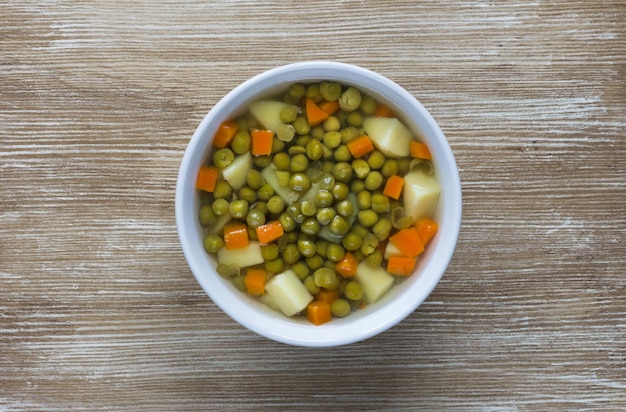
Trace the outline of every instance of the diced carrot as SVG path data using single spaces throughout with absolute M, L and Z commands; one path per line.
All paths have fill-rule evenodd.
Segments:
M 238 124 L 232 120 L 227 120 L 220 125 L 214 137 L 213 145 L 218 148 L 223 148 L 229 145 L 239 128 Z
M 277 220 L 259 226 L 255 229 L 258 240 L 261 244 L 268 244 L 275 240 L 279 238 L 284 234 L 284 230 L 281 223 Z
M 271 130 L 257 129 L 253 129 L 251 132 L 251 154 L 255 156 L 270 155 L 272 152 L 272 146 L 274 134 Z
M 417 231 L 412 227 L 401 229 L 389 238 L 389 240 L 400 252 L 404 257 L 413 257 L 417 256 L 423 252 L 424 246 L 418 235 Z
M 395 275 L 406 276 L 410 275 L 413 271 L 415 267 L 416 261 L 415 257 L 393 256 L 388 258 L 387 271 L 388 272 Z
M 196 189 L 201 190 L 208 192 L 213 192 L 215 188 L 219 174 L 219 170 L 215 167 L 211 166 L 202 166 L 199 170 L 196 182 Z
M 415 228 L 421 241 L 425 246 L 429 242 L 436 233 L 438 229 L 438 224 L 430 218 L 422 218 L 415 224 Z
M 249 244 L 249 238 L 247 229 L 247 225 L 238 223 L 233 223 L 224 226 L 224 241 L 226 249 L 239 249 L 246 248 Z
M 248 268 L 245 275 L 244 282 L 246 289 L 247 293 L 254 295 L 261 295 L 265 293 L 265 285 L 267 280 L 267 276 L 266 271 L 262 269 Z
M 339 105 L 337 100 L 333 100 L 331 101 L 323 101 L 318 104 L 318 107 L 330 115 L 334 114 L 339 108 Z
M 305 105 L 307 117 L 310 126 L 316 126 L 324 121 L 330 116 L 329 113 L 320 108 L 312 99 L 306 98 Z
M 315 298 L 316 300 L 326 302 L 330 304 L 331 303 L 335 300 L 339 298 L 339 291 L 337 290 L 330 290 L 322 288 L 321 288 L 319 292 L 316 294 Z
M 397 175 L 391 175 L 388 179 L 383 190 L 383 194 L 387 196 L 397 200 L 401 195 L 404 183 L 404 179 Z
M 363 135 L 347 143 L 347 147 L 354 158 L 360 158 L 369 153 L 375 150 L 372 141 L 367 135 Z
M 328 302 L 314 300 L 307 305 L 307 309 L 306 316 L 309 321 L 317 326 L 331 321 L 332 317 L 330 306 Z
M 375 110 L 374 115 L 374 116 L 379 117 L 385 117 L 392 118 L 396 117 L 392 110 L 387 106 L 385 104 L 379 103 L 378 103 Z
M 359 263 L 358 259 L 350 252 L 346 252 L 343 258 L 337 262 L 335 268 L 336 272 L 340 274 L 341 276 L 345 278 L 354 276 L 356 274 L 356 270 Z
M 425 143 L 414 141 L 410 141 L 410 154 L 413 158 L 426 159 L 431 160 L 432 156 L 428 148 Z

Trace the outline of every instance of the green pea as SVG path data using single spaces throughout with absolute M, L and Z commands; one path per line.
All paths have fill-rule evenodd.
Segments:
M 352 280 L 348 282 L 345 287 L 344 292 L 345 297 L 350 300 L 357 301 L 362 300 L 364 292 L 362 285 L 357 281 Z
M 364 238 L 369 234 L 369 230 L 357 222 L 355 222 L 352 226 L 350 231 L 358 235 L 359 237 Z
M 279 117 L 280 115 L 280 120 L 284 123 L 289 123 L 293 122 L 296 118 L 298 114 L 298 108 L 294 106 L 287 106 L 280 110 Z
M 313 139 L 321 141 L 326 130 L 324 129 L 323 125 L 318 125 L 311 127 L 310 134 Z
M 262 155 L 264 156 L 260 156 L 254 157 L 253 162 L 254 165 L 259 168 L 263 168 L 267 166 L 272 163 L 272 157 L 269 155 Z
M 278 257 L 279 253 L 278 247 L 277 245 L 272 243 L 272 244 L 261 246 L 261 254 L 263 258 L 265 261 L 272 260 L 276 259 Z
M 327 259 L 330 261 L 335 263 L 340 261 L 345 255 L 345 250 L 342 245 L 333 243 L 332 243 L 328 245 L 327 252 Z
M 229 211 L 229 204 L 227 200 L 223 199 L 215 199 L 213 203 L 212 204 L 212 209 L 216 216 L 222 216 L 228 213 Z
M 319 292 L 321 288 L 315 283 L 314 275 L 310 275 L 305 278 L 303 282 L 304 285 L 310 294 L 315 295 Z
M 371 233 L 367 233 L 367 235 L 363 238 L 363 242 L 360 248 L 361 253 L 365 256 L 369 256 L 376 251 L 379 244 L 379 241 L 377 237 Z
M 266 261 L 264 263 L 264 268 L 269 272 L 274 274 L 283 272 L 285 267 L 285 263 L 283 259 L 279 257 L 275 259 Z
M 293 127 L 294 127 L 297 134 L 301 135 L 305 135 L 309 133 L 310 131 L 310 126 L 306 117 L 302 116 L 298 116 L 294 122 L 293 123 Z
M 285 142 L 290 142 L 294 139 L 296 132 L 296 131 L 293 125 L 289 124 L 281 124 L 277 126 L 276 131 L 276 136 L 280 141 Z
M 310 186 L 310 180 L 305 173 L 295 173 L 290 176 L 289 185 L 294 191 L 301 192 L 307 190 Z
M 333 154 L 334 160 L 340 162 L 338 161 L 345 162 L 349 161 L 352 159 L 352 155 L 348 148 L 345 144 L 341 144 L 334 150 Z
M 351 141 L 363 134 L 361 133 L 360 133 L 359 129 L 355 127 L 350 126 L 343 129 L 342 128 L 341 135 L 341 140 L 342 144 L 346 144 Z
M 306 151 L 306 155 L 309 159 L 314 160 L 318 160 L 322 157 L 323 151 L 322 144 L 319 140 L 315 139 L 311 139 L 307 144 L 305 149 Z
M 327 268 L 323 267 L 316 270 L 313 274 L 315 284 L 321 288 L 324 288 L 330 290 L 335 290 L 339 285 L 339 279 L 334 271 Z
M 300 147 L 301 151 L 301 153 L 305 153 L 305 148 L 309 141 L 312 139 L 310 135 L 306 134 L 298 137 L 295 143 L 296 146 Z
M 255 228 L 262 225 L 266 223 L 266 219 L 265 214 L 264 214 L 260 211 L 256 209 L 252 209 L 247 215 L 246 217 L 246 221 L 248 225 L 252 228 Z
M 347 115 L 346 120 L 347 124 L 354 127 L 360 127 L 362 123 L 363 119 L 361 113 L 355 110 L 351 112 Z
M 213 234 L 208 234 L 210 235 L 205 236 L 203 240 L 203 245 L 206 251 L 210 253 L 216 253 L 224 246 L 224 242 L 222 238 L 218 236 Z
M 232 217 L 236 219 L 244 219 L 248 213 L 249 207 L 248 202 L 242 199 L 238 199 L 231 202 L 229 206 L 229 211 Z
M 378 250 L 374 250 L 369 256 L 368 255 L 365 261 L 366 263 L 373 267 L 379 267 L 382 265 L 383 259 L 383 255 L 382 251 Z
M 381 241 L 387 239 L 393 227 L 391 221 L 387 217 L 382 217 L 376 222 L 372 228 L 372 233 Z
M 286 212 L 280 215 L 279 219 L 278 219 L 285 232 L 290 232 L 294 231 L 297 227 L 297 222 L 296 224 L 295 220 Z
M 231 148 L 235 154 L 242 154 L 248 152 L 250 148 L 251 142 L 251 137 L 248 131 L 244 129 L 239 129 L 232 139 L 231 144 Z
M 235 155 L 233 151 L 229 148 L 222 148 L 215 151 L 213 155 L 213 160 L 214 164 L 217 168 L 222 169 L 230 165 L 234 161 Z
M 291 159 L 289 157 L 287 153 L 282 152 L 280 153 L 276 153 L 273 158 L 272 162 L 276 166 L 277 170 L 284 171 L 288 171 L 290 167 L 291 163 Z
M 238 276 L 240 274 L 240 270 L 238 266 L 234 264 L 233 265 L 219 264 L 218 264 L 216 268 L 217 273 L 221 275 L 221 276 L 228 277 Z
M 334 165 L 333 169 L 332 174 L 336 181 L 341 182 L 349 182 L 352 177 L 352 168 L 349 163 L 345 162 L 339 162 Z
M 355 175 L 357 178 L 362 179 L 366 178 L 370 172 L 370 167 L 367 161 L 363 159 L 356 159 L 352 161 L 351 165 Z
M 335 210 L 329 207 L 324 207 L 317 210 L 316 217 L 317 221 L 322 225 L 326 225 L 329 224 L 336 214 Z
M 291 265 L 291 269 L 296 275 L 300 280 L 304 280 L 311 272 L 311 271 L 304 261 L 299 261 Z
M 274 154 L 285 151 L 284 150 L 286 145 L 284 141 L 280 140 L 277 136 L 274 136 L 272 144 L 272 151 L 271 149 L 272 154 Z
M 310 257 L 316 254 L 316 247 L 314 242 L 310 240 L 302 239 L 300 240 L 299 240 L 297 244 L 298 250 L 301 255 L 306 257 Z
M 286 171 L 284 171 L 276 170 L 275 172 L 277 179 L 279 185 L 283 187 L 288 187 L 289 183 L 289 180 L 291 176 L 290 172 Z
M 268 183 L 264 183 L 257 191 L 257 195 L 258 199 L 265 201 L 269 200 L 274 194 L 274 189 Z
M 244 276 L 239 275 L 232 278 L 233 286 L 237 289 L 241 291 L 246 291 L 245 280 L 245 276 Z
M 300 224 L 304 221 L 306 217 L 304 215 L 301 211 L 301 205 L 298 203 L 293 203 L 287 207 L 287 212 L 293 219 L 296 223 Z
M 203 226 L 209 226 L 213 224 L 214 224 L 217 219 L 217 217 L 212 208 L 210 205 L 205 205 L 200 208 L 199 214 L 199 218 L 200 222 Z
M 343 92 L 338 100 L 339 105 L 342 110 L 349 112 L 358 109 L 362 99 L 360 91 L 356 88 L 351 86 Z
M 339 202 L 338 202 L 336 206 L 335 206 L 337 214 L 338 214 L 343 217 L 347 218 L 353 215 L 355 211 L 353 203 L 348 200 L 343 200 Z
M 291 84 L 288 90 L 288 94 L 296 100 L 301 98 L 305 95 L 305 91 L 306 89 L 304 85 L 300 83 L 293 83 L 295 84 Z
M 390 198 L 385 195 L 381 193 L 376 193 L 371 195 L 371 209 L 378 213 L 385 213 L 390 211 Z
M 319 91 L 322 98 L 327 101 L 333 101 L 338 99 L 341 95 L 342 91 L 342 87 L 340 83 L 336 82 L 322 81 L 319 87 Z
M 305 216 L 309 217 L 314 216 L 317 212 L 317 206 L 316 208 L 314 201 L 305 200 L 301 202 L 300 203 L 300 207 L 301 211 Z
M 351 313 L 351 305 L 347 300 L 343 299 L 335 299 L 330 305 L 331 312 L 333 316 L 341 318 L 347 316 Z
M 228 182 L 224 180 L 221 180 L 216 183 L 216 185 L 214 189 L 213 195 L 215 199 L 224 199 L 230 197 L 232 193 L 232 188 Z
M 360 209 L 367 209 L 371 207 L 371 193 L 365 190 L 363 190 L 357 193 L 357 207 Z
M 313 101 L 318 102 L 322 100 L 322 96 L 320 90 L 320 84 L 318 83 L 311 83 L 306 86 L 305 96 L 310 99 L 315 100 Z
M 324 240 L 317 240 L 316 245 L 316 253 L 320 256 L 325 258 L 327 255 L 327 251 L 329 244 L 329 242 Z
M 366 115 L 373 115 L 376 110 L 377 104 L 376 100 L 372 97 L 367 95 L 362 95 L 361 102 L 358 109 Z
M 341 126 L 340 122 L 338 118 L 334 116 L 329 116 L 323 123 L 323 128 L 328 132 L 337 132 L 340 130 Z
M 325 145 L 330 148 L 333 149 L 337 147 L 341 144 L 341 135 L 342 134 L 337 131 L 329 131 L 324 134 L 323 139 L 322 139 Z
M 304 172 L 308 169 L 309 165 L 309 163 L 308 159 L 305 154 L 296 154 L 291 160 L 290 166 L 290 170 L 292 173 L 299 172 Z
M 344 236 L 342 240 L 342 244 L 345 249 L 349 251 L 354 251 L 359 250 L 362 244 L 362 238 L 353 232 L 349 232 Z
M 401 158 L 397 160 L 398 167 L 398 171 L 397 174 L 401 176 L 405 175 L 409 172 L 411 159 L 407 158 Z
M 324 174 L 319 183 L 320 189 L 323 190 L 331 190 L 335 185 L 335 178 L 328 172 L 324 171 L 325 174 Z M 332 172 L 332 166 L 331 168 L 330 172 L 331 170 Z
M 364 210 L 360 210 L 357 216 L 359 223 L 365 227 L 372 227 L 378 220 L 378 214 L 372 210 L 371 209 L 368 209 Z
M 270 212 L 269 211 L 267 207 L 267 202 L 262 201 L 258 201 L 254 203 L 252 207 L 253 210 L 257 210 L 266 215 Z
M 382 185 L 384 179 L 381 173 L 377 171 L 371 171 L 367 176 L 365 179 L 365 186 L 367 190 L 374 191 L 379 189 Z
M 274 195 L 269 198 L 267 202 L 267 208 L 269 212 L 273 214 L 277 214 L 282 213 L 285 207 L 285 202 L 280 196 L 276 195 Z
M 315 205 L 319 207 L 325 207 L 329 206 L 333 204 L 334 200 L 333 194 L 328 190 L 320 190 L 320 191 L 316 193 L 315 201 Z
M 365 190 L 365 184 L 363 180 L 358 179 L 354 179 L 350 184 L 350 188 L 352 193 L 358 193 L 364 190 Z
M 350 229 L 350 225 L 348 221 L 342 216 L 336 215 L 328 225 L 328 229 L 330 233 L 336 236 L 342 236 L 346 234 Z
M 296 262 L 300 259 L 300 254 L 298 250 L 298 248 L 296 244 L 288 244 L 282 253 L 282 256 L 286 264 L 292 264 Z
M 384 163 L 380 171 L 382 175 L 386 178 L 387 178 L 398 173 L 398 164 L 396 160 L 394 159 L 387 159 Z
M 314 218 L 313 217 L 309 217 L 303 221 L 300 227 L 301 232 L 306 234 L 309 235 L 315 235 L 320 231 L 321 227 L 318 221 Z
M 346 199 L 350 192 L 349 188 L 346 184 L 342 182 L 337 182 L 333 187 L 331 191 L 336 201 L 337 200 L 338 201 Z
M 379 170 L 383 165 L 386 159 L 383 153 L 377 150 L 375 150 L 369 154 L 367 161 L 369 166 L 372 170 Z
M 245 200 L 249 203 L 251 204 L 255 202 L 257 198 L 257 196 L 256 191 L 249 187 L 245 186 L 240 189 L 238 196 L 241 199 Z
M 307 266 L 312 270 L 316 270 L 324 266 L 324 261 L 322 257 L 318 255 L 314 255 L 314 256 L 307 258 L 306 259 Z

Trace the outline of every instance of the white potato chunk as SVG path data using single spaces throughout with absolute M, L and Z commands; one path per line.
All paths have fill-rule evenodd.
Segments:
M 227 265 L 230 265 L 234 264 L 241 268 L 263 263 L 264 261 L 261 251 L 260 243 L 251 240 L 246 248 L 236 249 L 227 249 L 224 247 L 217 252 L 217 258 L 219 263 Z
M 313 297 L 308 291 L 302 282 L 292 270 L 288 270 L 271 278 L 265 287 L 266 293 L 270 295 L 272 299 L 286 316 L 292 316 L 304 310 L 313 299 Z
M 407 174 L 404 178 L 403 194 L 404 202 L 404 211 L 405 215 L 413 217 L 414 221 L 423 217 L 431 217 L 435 211 L 441 190 L 438 182 L 433 175 L 429 175 L 422 171 L 418 170 Z
M 396 118 L 372 117 L 364 119 L 363 126 L 365 131 L 372 141 L 375 147 L 384 154 L 389 157 L 406 157 L 410 155 L 410 143 L 413 139 L 413 134 Z
M 371 266 L 365 262 L 361 262 L 357 268 L 355 279 L 363 285 L 364 294 L 368 303 L 373 303 L 380 299 L 380 297 L 390 289 L 394 281 L 394 277 L 381 267 L 375 267 Z
M 298 109 L 298 107 L 283 102 L 267 100 L 260 100 L 254 102 L 249 105 L 249 111 L 253 116 L 263 127 L 276 133 L 278 126 L 282 124 L 280 113 L 284 108 L 291 107 Z
M 222 170 L 222 175 L 224 178 L 231 186 L 235 190 L 239 190 L 246 183 L 247 175 L 253 164 L 253 160 L 250 152 L 246 152 L 236 157 L 232 163 Z

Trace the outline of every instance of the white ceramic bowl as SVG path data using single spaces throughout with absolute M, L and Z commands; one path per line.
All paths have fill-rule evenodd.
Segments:
M 207 294 L 222 310 L 243 326 L 269 339 L 298 346 L 319 347 L 337 346 L 360 341 L 380 333 L 395 325 L 414 311 L 428 296 L 442 277 L 452 257 L 460 230 L 462 205 L 460 180 L 455 160 L 446 138 L 433 118 L 415 98 L 397 84 L 378 74 L 357 66 L 329 61 L 309 61 L 282 66 L 257 75 L 235 88 L 216 104 L 202 121 L 191 139 L 182 161 L 178 177 L 175 201 L 176 221 L 183 252 L 196 279 Z M 420 134 L 432 153 L 434 168 L 442 189 L 435 217 L 439 224 L 439 230 L 424 254 L 420 258 L 414 274 L 392 289 L 377 302 L 340 319 L 316 327 L 302 318 L 288 318 L 245 295 L 215 272 L 216 263 L 204 250 L 202 244 L 202 229 L 198 221 L 199 197 L 195 189 L 195 181 L 199 168 L 209 156 L 214 133 L 222 122 L 242 114 L 250 102 L 286 90 L 289 85 L 296 82 L 312 82 L 323 80 L 337 81 L 355 87 L 392 107 L 406 126 Z

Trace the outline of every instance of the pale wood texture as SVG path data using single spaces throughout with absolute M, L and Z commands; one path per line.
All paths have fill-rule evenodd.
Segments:
M 626 3 L 622 1 L 322 1 L 318 2 L 274 1 L 5 1 L 0 2 L 0 357 L 0 410 L 482 410 L 626 410 L 626 137 Z M 464 218 L 458 248 L 444 279 L 422 307 L 390 331 L 361 343 L 333 349 L 311 350 L 274 343 L 245 330 L 220 311 L 201 290 L 186 265 L 178 244 L 173 209 L 176 174 L 185 146 L 202 117 L 229 90 L 252 75 L 281 64 L 308 59 L 329 59 L 359 64 L 391 78 L 415 95 L 440 123 L 458 160 L 464 190 Z

